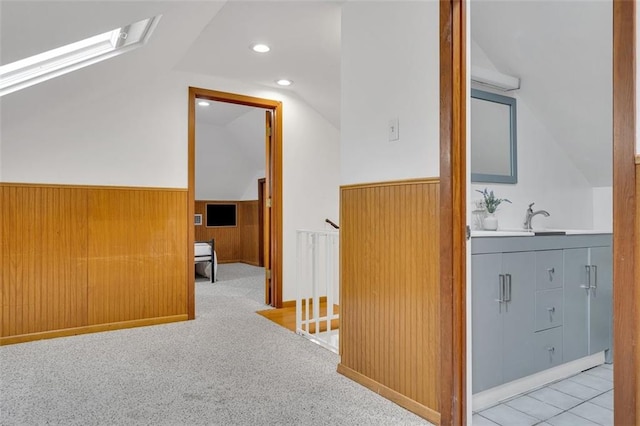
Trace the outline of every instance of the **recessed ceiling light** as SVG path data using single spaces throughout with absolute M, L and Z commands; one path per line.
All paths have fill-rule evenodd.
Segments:
M 198 104 L 200 106 L 209 106 L 210 104 L 209 102 L 205 101 L 199 101 Z
M 270 51 L 270 47 L 268 45 L 264 44 L 255 44 L 251 46 L 251 47 L 254 52 L 261 53 L 265 53 Z
M 276 81 L 277 84 L 281 86 L 290 86 L 293 82 L 293 81 L 286 79 L 280 79 Z

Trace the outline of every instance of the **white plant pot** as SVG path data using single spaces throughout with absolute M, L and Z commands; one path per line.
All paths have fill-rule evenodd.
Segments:
M 483 229 L 493 231 L 497 230 L 498 226 L 498 218 L 494 215 L 496 214 L 488 214 L 483 220 Z

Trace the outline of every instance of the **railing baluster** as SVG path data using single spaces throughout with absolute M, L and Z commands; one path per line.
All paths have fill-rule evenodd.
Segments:
M 338 231 L 310 231 L 298 230 L 297 235 L 297 269 L 296 332 L 333 351 L 338 353 L 338 329 L 333 328 L 332 321 L 339 320 L 339 315 L 334 313 L 334 307 L 339 301 L 338 264 L 339 260 Z M 326 312 L 322 316 L 321 305 L 321 300 L 324 296 L 326 300 Z M 311 332 L 312 324 L 316 328 Z

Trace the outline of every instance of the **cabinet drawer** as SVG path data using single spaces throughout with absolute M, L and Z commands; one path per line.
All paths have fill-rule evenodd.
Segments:
M 562 327 L 557 327 L 555 328 L 534 333 L 534 339 L 535 343 L 534 352 L 534 365 L 536 372 L 544 370 L 561 364 L 563 360 Z
M 563 254 L 563 250 L 546 250 L 536 252 L 536 290 L 544 290 L 554 288 L 559 288 L 563 286 L 564 269 Z
M 535 297 L 535 330 L 539 331 L 559 326 L 563 324 L 563 290 L 561 287 L 560 289 L 537 291 Z

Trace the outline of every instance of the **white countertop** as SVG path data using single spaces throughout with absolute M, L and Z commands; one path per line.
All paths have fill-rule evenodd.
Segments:
M 602 234 L 611 234 L 611 230 L 595 230 L 573 229 L 536 229 L 533 231 L 527 231 L 523 229 L 499 229 L 495 231 L 479 230 L 471 230 L 471 237 L 506 237 L 535 236 L 535 232 L 564 232 L 565 235 L 579 235 Z

